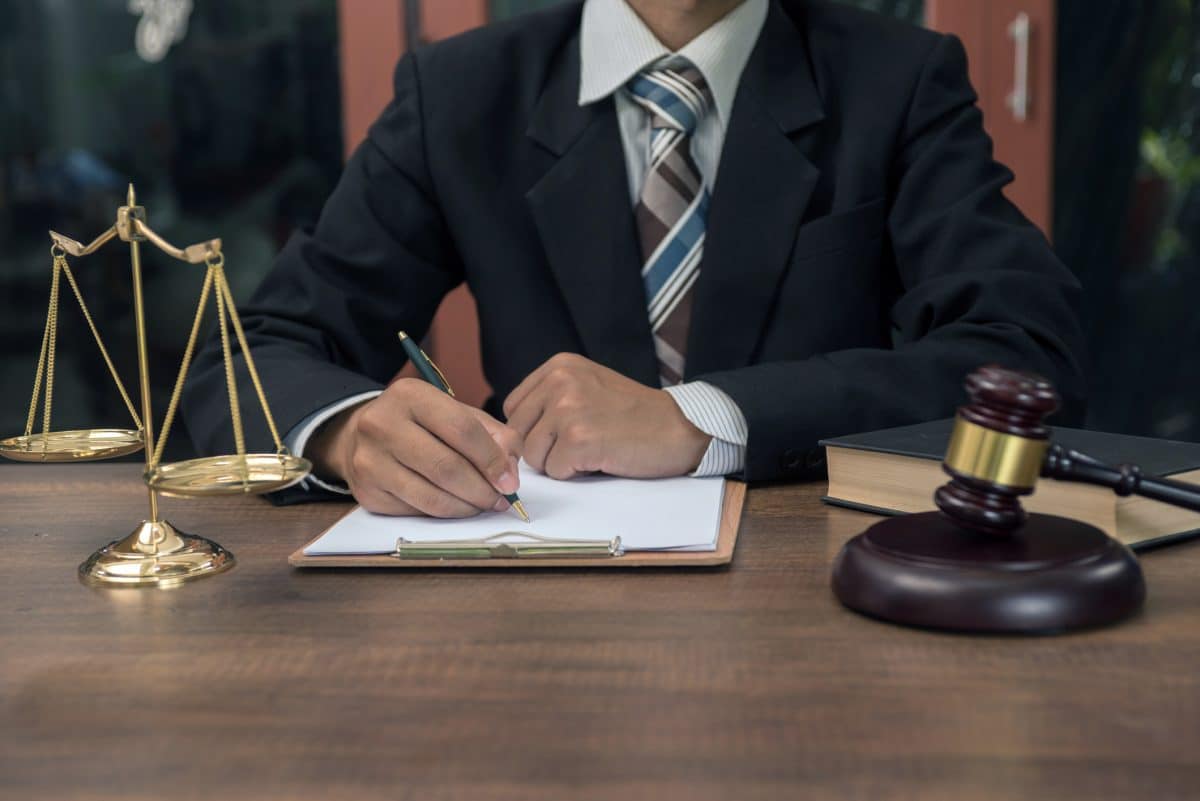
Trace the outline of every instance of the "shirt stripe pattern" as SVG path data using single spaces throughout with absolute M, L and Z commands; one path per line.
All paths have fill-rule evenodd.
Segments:
M 700 271 L 709 206 L 709 191 L 691 153 L 692 137 L 699 123 L 712 107 L 712 94 L 701 72 L 684 58 L 672 57 L 634 77 L 627 85 L 631 98 L 648 113 L 651 119 L 650 163 L 635 213 L 644 263 L 642 271 L 662 386 L 674 386 L 683 381 L 693 292 Z
M 722 390 L 706 382 L 700 381 L 692 381 L 665 388 L 690 423 L 714 438 L 692 476 L 710 476 L 727 475 L 741 471 L 744 466 L 748 440 L 748 424 L 739 406 Z

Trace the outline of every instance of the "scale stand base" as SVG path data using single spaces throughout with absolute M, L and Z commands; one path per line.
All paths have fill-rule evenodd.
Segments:
M 869 616 L 899 624 L 941 630 L 1019 634 L 1048 634 L 1115 623 L 1140 609 L 1146 593 L 1140 566 L 1130 550 L 1095 527 L 1061 517 L 1031 513 L 1024 525 L 1005 538 L 968 531 L 942 513 L 934 512 L 893 518 L 874 525 L 845 546 L 834 564 L 833 590 L 843 604 Z
M 87 585 L 114 587 L 172 587 L 187 581 L 220 573 L 234 566 L 234 555 L 216 543 L 202 537 L 181 533 L 167 521 L 143 521 L 128 537 L 109 544 L 92 555 L 79 568 L 79 579 Z

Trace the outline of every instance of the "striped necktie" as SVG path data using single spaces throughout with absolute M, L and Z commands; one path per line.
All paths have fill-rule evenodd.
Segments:
M 676 58 L 640 73 L 627 85 L 633 100 L 648 112 L 651 118 L 650 164 L 635 212 L 643 258 L 642 271 L 662 386 L 671 386 L 683 381 L 693 292 L 702 259 L 709 199 L 708 189 L 691 154 L 692 137 L 700 120 L 712 105 L 711 91 L 699 70 L 685 60 Z

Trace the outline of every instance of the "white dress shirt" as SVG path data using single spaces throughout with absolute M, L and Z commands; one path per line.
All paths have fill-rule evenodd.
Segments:
M 674 54 L 650 30 L 624 0 L 586 0 L 581 21 L 581 70 L 579 105 L 587 105 L 613 96 L 621 134 L 632 207 L 637 205 L 649 163 L 651 127 L 649 114 L 632 100 L 625 85 L 642 70 L 667 56 L 678 55 L 688 59 L 702 73 L 712 92 L 714 108 L 700 120 L 692 141 L 692 154 L 710 193 L 714 191 L 725 135 L 741 75 L 763 27 L 768 12 L 768 0 L 747 0 Z M 714 438 L 694 475 L 704 476 L 729 474 L 743 469 L 748 430 L 744 414 L 725 392 L 705 382 L 691 382 L 666 388 L 690 422 Z
M 649 115 L 631 99 L 624 85 L 646 66 L 674 53 L 661 43 L 624 0 L 587 0 L 583 10 L 580 35 L 581 65 L 579 105 L 589 105 L 613 95 L 619 123 L 629 184 L 631 208 L 636 207 L 648 167 L 651 130 Z M 711 89 L 715 108 L 700 121 L 692 142 L 693 156 L 711 194 L 714 189 L 726 130 L 740 78 L 765 21 L 769 0 L 747 0 L 677 52 L 700 70 Z M 713 439 L 696 471 L 695 476 L 723 475 L 743 469 L 748 430 L 746 419 L 734 401 L 724 391 L 704 382 L 691 382 L 666 388 L 687 419 Z M 288 432 L 284 440 L 293 454 L 301 455 L 313 433 L 327 420 L 347 408 L 377 396 L 380 392 L 370 392 L 346 398 L 312 413 Z M 300 486 L 310 489 L 310 482 L 332 492 L 347 493 L 347 489 L 310 476 Z

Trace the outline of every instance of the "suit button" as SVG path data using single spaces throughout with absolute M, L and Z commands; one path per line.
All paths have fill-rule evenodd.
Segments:
M 806 460 L 806 466 L 810 469 L 815 470 L 824 467 L 826 462 L 823 448 L 814 448 L 808 452 Z
M 783 453 L 782 458 L 783 468 L 788 471 L 795 471 L 800 469 L 804 463 L 804 456 L 800 451 L 793 449 L 788 449 Z

